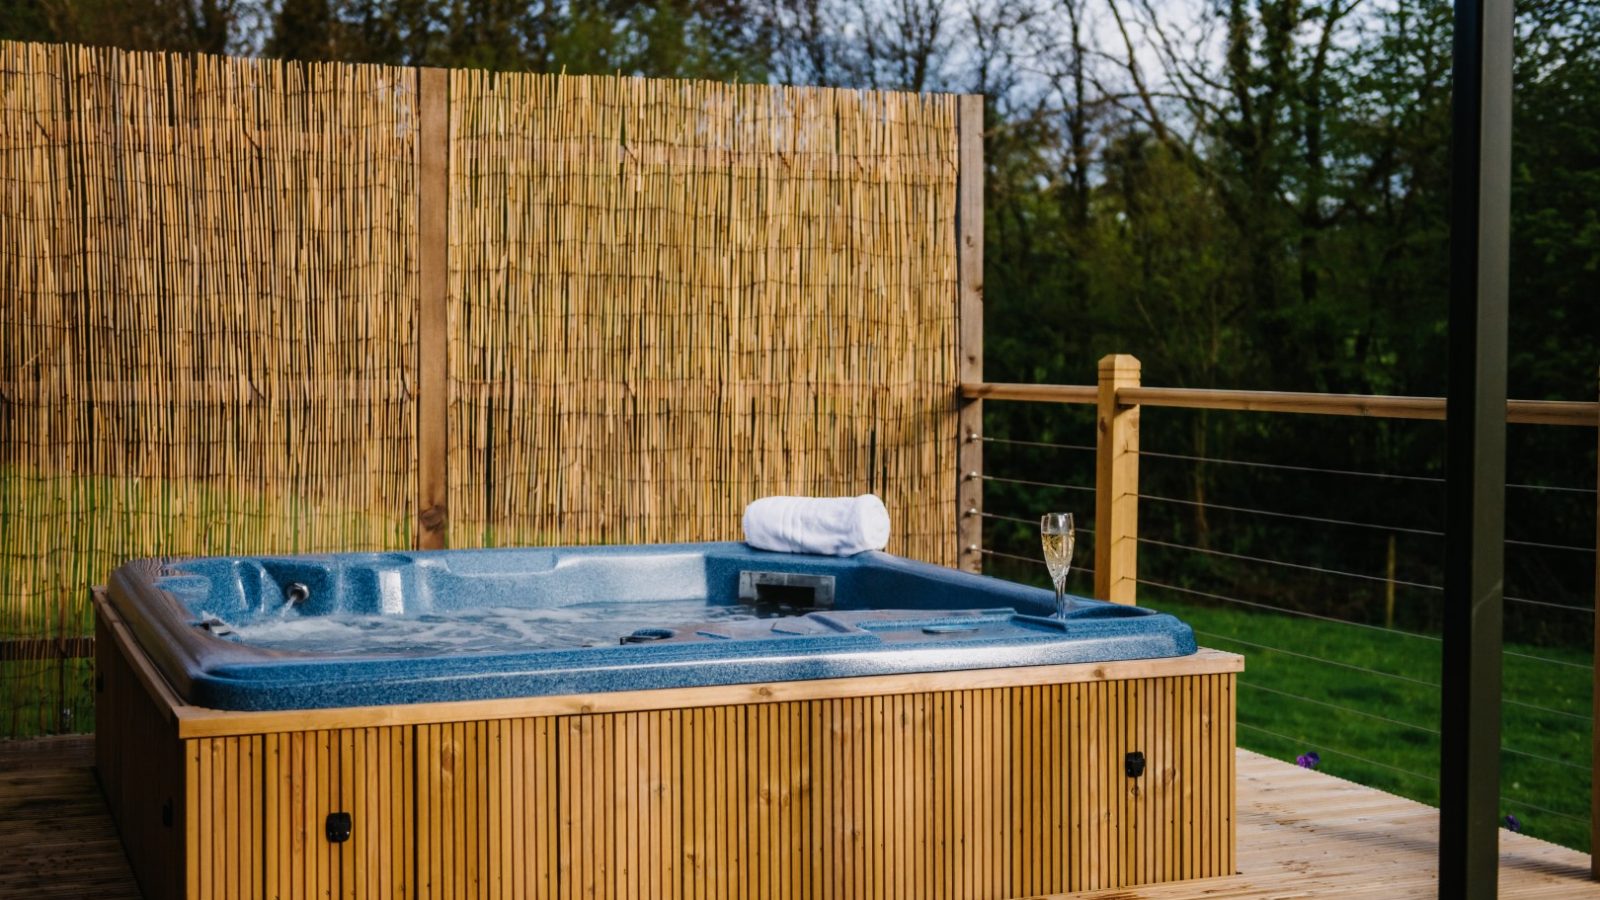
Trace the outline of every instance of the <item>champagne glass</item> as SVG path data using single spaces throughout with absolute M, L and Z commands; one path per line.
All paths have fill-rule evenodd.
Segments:
M 1071 601 L 1065 593 L 1064 587 L 1075 545 L 1075 531 L 1072 513 L 1047 513 L 1041 517 L 1041 539 L 1045 561 L 1055 588 L 1056 601 L 1055 610 L 1057 618 L 1064 618 L 1071 610 Z

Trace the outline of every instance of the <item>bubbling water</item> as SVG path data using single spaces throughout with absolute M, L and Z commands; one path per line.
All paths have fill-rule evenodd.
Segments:
M 212 621 L 211 632 L 226 639 L 266 649 L 309 652 L 321 655 L 411 654 L 425 655 L 617 646 L 621 637 L 643 627 L 678 627 L 704 622 L 726 622 L 770 617 L 774 613 L 749 606 L 709 606 L 702 600 L 590 603 L 554 608 L 490 607 L 411 616 L 356 614 L 272 617 L 246 624 L 225 623 L 203 612 L 200 618 Z

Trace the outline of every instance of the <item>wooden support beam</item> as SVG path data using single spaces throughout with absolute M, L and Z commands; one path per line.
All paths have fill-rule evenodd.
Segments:
M 967 94 L 959 99 L 958 124 L 957 255 L 959 320 L 958 377 L 961 382 L 981 382 L 983 378 L 983 266 L 984 222 L 983 96 Z M 983 433 L 982 400 L 972 398 L 956 398 L 959 405 L 957 443 L 957 566 L 964 571 L 982 572 L 982 509 Z
M 416 144 L 418 188 L 419 298 L 416 322 L 418 362 L 417 445 L 417 524 L 414 541 L 418 549 L 441 549 L 448 545 L 448 339 L 448 200 L 449 158 L 449 70 L 423 67 L 418 70 L 419 127 Z
M 1092 385 L 1084 386 L 1066 385 L 991 383 L 962 383 L 962 394 L 964 398 L 1094 405 L 1098 403 L 1098 389 Z
M 1136 603 L 1139 472 L 1139 430 L 1140 406 L 1122 401 L 1118 396 L 1139 386 L 1141 365 L 1137 357 L 1114 353 L 1099 362 L 1095 542 L 1095 595 L 1101 599 L 1128 604 Z
M 1497 897 L 1501 810 L 1503 623 L 1507 414 L 1511 152 L 1514 37 L 1513 0 L 1455 0 L 1450 159 L 1448 357 L 1441 664 L 1438 897 L 1453 900 L 1493 900 Z

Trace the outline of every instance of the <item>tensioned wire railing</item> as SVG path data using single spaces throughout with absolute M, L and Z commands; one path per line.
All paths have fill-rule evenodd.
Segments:
M 1395 573 L 1392 542 L 1389 571 L 1380 573 L 1277 553 L 1204 545 L 1139 528 L 1140 507 L 1245 517 L 1289 527 L 1339 529 L 1433 542 L 1444 532 L 1416 523 L 1312 514 L 1247 500 L 1192 498 L 1139 490 L 1139 457 L 1176 465 L 1213 466 L 1275 478 L 1337 478 L 1438 490 L 1445 480 L 1435 476 L 1140 449 L 1136 417 L 1144 405 L 1241 412 L 1281 412 L 1433 420 L 1443 419 L 1442 399 L 1159 389 L 1138 387 L 1137 362 L 1125 357 L 1103 371 L 1099 386 L 969 384 L 963 397 L 1033 403 L 1095 404 L 1098 415 L 1096 444 L 1024 439 L 967 431 L 962 444 L 977 448 L 961 466 L 964 480 L 1028 495 L 1035 509 L 988 508 L 969 491 L 961 516 L 981 522 L 984 539 L 962 546 L 963 565 L 1042 581 L 1043 563 L 1029 542 L 1039 509 L 1054 504 L 1070 509 L 1094 496 L 1093 526 L 1077 529 L 1093 540 L 1093 558 L 1074 568 L 1069 590 L 1111 599 L 1185 610 L 1202 644 L 1246 653 L 1251 660 L 1240 680 L 1240 730 L 1246 744 L 1283 754 L 1314 750 L 1345 775 L 1365 771 L 1371 780 L 1423 799 L 1437 796 L 1439 777 L 1426 769 L 1438 760 L 1438 635 L 1369 621 L 1239 588 L 1233 570 L 1347 583 L 1386 591 L 1407 593 L 1409 603 L 1437 603 L 1444 591 L 1435 579 Z M 1515 824 L 1571 845 L 1593 844 L 1600 825 L 1600 803 L 1591 741 L 1597 702 L 1593 657 L 1537 646 L 1507 646 L 1502 801 Z M 1600 403 L 1511 401 L 1508 423 L 1592 427 L 1600 423 Z M 1072 457 L 1079 471 L 1092 453 L 1096 484 L 1073 483 L 981 462 L 1009 451 Z M 1575 594 L 1542 598 L 1511 594 L 1504 601 L 1524 614 L 1575 617 L 1594 633 L 1595 599 Z M 1572 542 L 1563 535 L 1509 535 L 1507 551 L 1594 559 L 1597 546 Z M 1427 765 L 1403 765 L 1349 737 L 1354 721 L 1386 740 L 1426 751 Z M 1508 496 L 1553 497 L 1594 507 L 1595 486 L 1508 482 Z M 1210 582 L 1140 571 L 1140 551 L 1171 561 L 1185 557 L 1206 560 Z M 1215 609 L 1232 611 L 1287 623 L 1245 634 L 1211 625 Z M 1374 652 L 1361 658 L 1342 657 L 1317 642 L 1333 633 L 1358 633 Z M 1576 787 L 1587 780 L 1591 808 L 1583 811 Z M 1318 630 L 1302 643 L 1287 638 L 1295 628 Z M 1530 691 L 1528 684 L 1561 683 L 1562 692 Z M 1314 690 L 1328 678 L 1344 680 L 1337 692 Z M 1304 727 L 1270 714 L 1292 709 Z M 1133 419 L 1119 435 L 1117 418 Z

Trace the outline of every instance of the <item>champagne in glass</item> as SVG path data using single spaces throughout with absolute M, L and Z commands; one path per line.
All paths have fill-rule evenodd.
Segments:
M 1071 602 L 1065 593 L 1064 587 L 1074 549 L 1075 533 L 1072 513 L 1049 513 L 1041 516 L 1041 538 L 1045 562 L 1055 588 L 1056 602 L 1055 609 L 1057 617 L 1064 618 L 1071 609 Z

